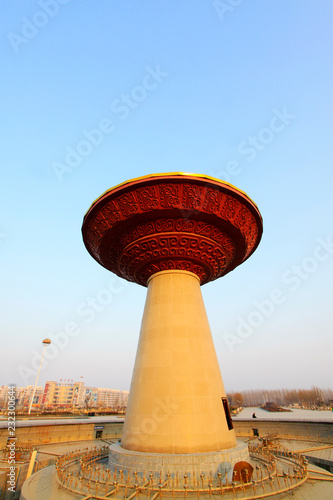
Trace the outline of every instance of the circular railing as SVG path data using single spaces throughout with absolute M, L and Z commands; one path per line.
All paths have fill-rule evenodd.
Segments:
M 160 474 L 158 479 L 148 471 L 139 480 L 137 471 L 128 471 L 120 469 L 111 472 L 107 464 L 109 446 L 98 447 L 68 453 L 58 458 L 55 465 L 59 484 L 65 489 L 77 494 L 85 495 L 85 499 L 96 499 L 101 500 L 113 498 L 130 500 L 136 497 L 154 499 L 159 498 L 170 498 L 204 497 L 208 494 L 212 497 L 220 497 L 224 499 L 235 498 L 245 500 L 273 497 L 281 493 L 288 492 L 299 486 L 307 480 L 307 460 L 301 455 L 285 450 L 273 449 L 263 446 L 249 446 L 251 461 L 254 468 L 251 480 L 242 482 L 230 481 L 220 473 L 205 474 L 198 472 L 189 472 L 183 475 Z

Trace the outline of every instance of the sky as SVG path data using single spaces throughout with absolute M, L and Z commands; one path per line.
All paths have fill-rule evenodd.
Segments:
M 93 260 L 83 245 L 81 230 L 83 217 L 92 202 L 109 188 L 131 178 L 161 172 L 190 172 L 204 174 L 232 183 L 255 200 L 263 216 L 264 230 L 259 248 L 245 263 L 223 278 L 201 287 L 222 373 L 227 392 L 260 388 L 332 387 L 332 285 L 333 251 L 332 216 L 332 78 L 333 4 L 325 0 L 291 0 L 149 1 L 1 0 L 1 140 L 0 252 L 1 270 L 1 347 L 0 384 L 34 385 L 40 364 L 44 338 L 51 338 L 52 345 L 46 348 L 38 386 L 49 380 L 84 381 L 84 385 L 129 390 L 146 293 L 146 289 L 116 277 Z

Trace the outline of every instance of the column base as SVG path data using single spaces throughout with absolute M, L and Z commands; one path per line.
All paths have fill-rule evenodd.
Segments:
M 134 473 L 136 476 L 136 482 L 140 483 L 151 479 L 154 481 L 165 480 L 169 474 L 171 479 L 182 479 L 185 474 L 189 477 L 189 484 L 193 483 L 191 479 L 200 480 L 200 474 L 204 474 L 206 480 L 211 473 L 211 479 L 218 478 L 217 474 L 221 474 L 221 483 L 232 482 L 234 465 L 238 462 L 242 461 L 249 462 L 249 457 L 248 446 L 244 443 L 239 443 L 236 447 L 216 452 L 202 453 L 176 454 L 164 454 L 132 451 L 124 449 L 118 444 L 114 444 L 110 446 L 109 457 L 109 466 L 112 473 L 118 473 L 123 474 L 126 479 L 130 473 L 134 480 Z

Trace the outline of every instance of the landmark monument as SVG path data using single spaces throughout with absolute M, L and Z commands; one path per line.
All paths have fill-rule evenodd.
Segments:
M 112 470 L 133 471 L 142 477 L 194 473 L 220 475 L 224 481 L 232 480 L 237 464 L 247 462 L 249 458 L 247 444 L 237 443 L 218 362 L 202 297 L 200 286 L 227 274 L 247 259 L 257 249 L 262 233 L 262 218 L 257 207 L 246 194 L 228 183 L 203 175 L 180 173 L 165 173 L 149 175 L 125 182 L 107 191 L 93 203 L 85 216 L 82 229 L 85 246 L 94 259 L 107 269 L 126 280 L 137 283 L 148 288 L 121 443 L 110 446 L 109 466 Z M 128 304 L 129 315 L 132 307 Z

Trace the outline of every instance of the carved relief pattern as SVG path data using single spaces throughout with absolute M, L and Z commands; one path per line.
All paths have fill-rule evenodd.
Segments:
M 90 212 L 86 235 L 91 253 L 105 266 L 118 273 L 125 273 L 127 279 L 143 282 L 155 266 L 160 270 L 167 265 L 169 270 L 171 264 L 188 270 L 196 268 L 196 274 L 204 281 L 218 277 L 232 262 L 236 253 L 235 243 L 224 230 L 224 221 L 230 222 L 242 235 L 247 250 L 243 258 L 249 255 L 257 242 L 258 234 L 258 226 L 251 207 L 231 192 L 208 184 L 200 184 L 186 180 L 179 182 L 171 181 L 133 186 L 128 190 L 116 191 L 97 204 L 98 210 Z M 117 232 L 111 242 L 107 262 L 101 262 L 100 257 L 101 244 L 106 234 L 115 227 Z M 159 210 L 178 209 L 178 217 L 158 219 Z M 134 216 L 144 215 L 131 228 L 122 230 L 122 223 Z M 211 224 L 196 219 L 201 212 L 216 217 Z M 154 214 L 155 220 L 143 222 L 146 213 Z M 140 278 L 135 275 L 140 272 Z
M 214 214 L 218 214 L 223 203 L 223 199 L 225 198 L 225 195 L 218 190 L 217 189 L 209 188 L 209 186 L 206 190 L 206 194 L 203 207 L 204 211 L 208 213 Z
M 182 185 L 182 206 L 187 209 L 192 210 L 199 210 L 202 205 L 202 199 L 203 187 L 196 185 L 186 183 Z
M 158 185 L 159 189 L 160 200 L 160 208 L 170 208 L 179 207 L 180 203 L 180 198 L 179 193 L 181 188 L 181 184 L 175 183 L 176 184 L 168 183 L 162 183 Z
M 176 269 L 183 269 L 195 272 L 194 268 L 200 269 L 200 279 L 205 280 L 215 279 L 222 274 L 230 260 L 230 256 L 226 256 L 222 248 L 218 246 L 215 242 L 194 234 L 189 235 L 180 233 L 163 233 L 146 237 L 132 243 L 124 249 L 118 262 L 118 268 L 121 269 L 123 275 L 135 277 L 135 281 L 139 281 L 143 285 L 149 269 L 153 264 L 155 269 L 161 270 L 165 268 L 165 262 L 173 261 Z M 203 275 L 204 268 L 206 270 Z
M 144 186 L 146 187 L 138 188 L 136 192 L 141 210 L 144 212 L 149 210 L 153 210 L 159 208 L 158 190 L 158 186 Z
M 232 253 L 234 256 L 235 248 L 234 243 L 229 236 L 220 229 L 212 225 L 199 221 L 179 219 L 158 219 L 158 220 L 137 225 L 137 226 L 126 231 L 115 241 L 114 247 L 117 249 L 123 248 L 133 241 L 146 235 L 164 232 L 172 232 L 193 233 L 210 238 L 224 247 L 228 253 Z M 115 258 L 118 254 L 114 254 Z
M 117 198 L 117 203 L 122 214 L 126 217 L 128 217 L 132 215 L 141 211 L 138 203 L 136 193 L 134 192 L 130 192 L 122 195 Z

